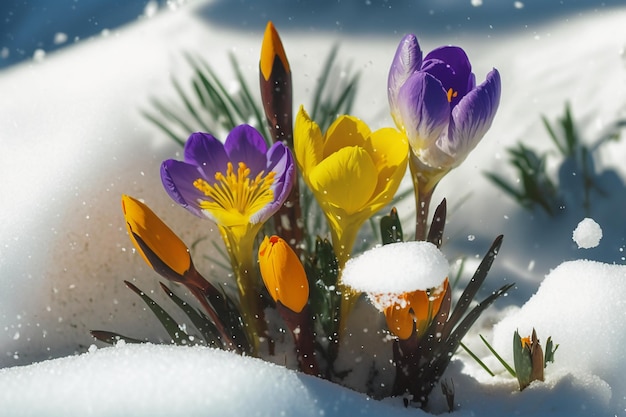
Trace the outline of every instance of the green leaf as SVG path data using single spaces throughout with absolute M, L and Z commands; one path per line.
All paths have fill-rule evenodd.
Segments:
M 558 344 L 555 346 L 550 336 L 547 338 L 545 352 L 544 367 L 547 366 L 547 363 L 550 362 L 554 363 L 554 354 L 558 348 L 559 346 Z
M 446 221 L 447 211 L 447 203 L 445 197 L 440 204 L 436 208 L 431 224 L 427 238 L 427 241 L 433 244 L 439 248 L 441 247 L 443 239 L 443 235 Z
M 479 289 L 482 285 L 500 249 L 503 238 L 502 234 L 495 239 L 487 253 L 482 260 L 470 282 L 463 292 L 454 309 L 449 321 L 454 326 L 461 318 L 464 315 Z
M 482 335 L 479 335 L 479 336 L 483 342 L 491 352 L 498 360 L 509 373 L 512 377 L 516 377 L 516 372 L 495 350 L 487 341 Z
M 398 214 L 395 207 L 391 209 L 390 214 L 382 217 L 380 221 L 380 230 L 382 242 L 383 246 L 384 245 L 391 243 L 403 242 L 403 235 L 402 228 Z
M 530 351 L 527 347 L 522 346 L 521 338 L 517 330 L 516 332 L 515 330 L 513 338 L 513 348 L 514 364 L 519 386 L 521 391 L 527 387 L 531 383 L 532 365 L 532 361 Z
M 124 281 L 127 287 L 137 294 L 142 299 L 155 315 L 167 332 L 173 342 L 178 345 L 189 345 L 190 341 L 188 335 L 183 331 L 179 327 L 175 320 L 160 306 L 152 299 L 141 290 L 128 281 Z
M 179 297 L 164 284 L 160 283 L 161 288 L 180 309 L 185 313 L 192 323 L 199 331 L 207 345 L 221 348 L 223 344 L 219 336 L 219 332 L 215 326 L 205 315 L 200 313 L 188 303 L 183 300 Z
M 100 330 L 91 330 L 90 333 L 94 338 L 105 343 L 113 345 L 117 344 L 118 342 L 122 340 L 127 343 L 131 343 L 136 344 L 144 343 L 144 341 L 138 339 L 132 338 L 116 333 L 108 331 Z
M 464 344 L 461 341 L 460 345 L 470 356 L 473 359 L 491 376 L 494 377 L 495 375 L 483 361 L 475 354 Z

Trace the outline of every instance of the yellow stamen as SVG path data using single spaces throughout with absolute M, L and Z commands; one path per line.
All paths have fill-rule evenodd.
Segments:
M 531 345 L 531 340 L 530 335 L 529 337 L 525 337 L 521 338 L 522 349 L 523 348 L 528 347 L 530 350 L 532 343 Z
M 458 95 L 458 91 L 454 91 L 451 87 L 447 92 L 447 98 L 450 103 L 454 97 L 455 99 Z
M 194 181 L 193 185 L 211 199 L 200 202 L 200 207 L 215 216 L 219 223 L 224 226 L 247 224 L 251 216 L 273 201 L 274 197 L 273 192 L 270 188 L 274 181 L 275 172 L 271 171 L 265 175 L 263 170 L 253 179 L 249 177 L 251 172 L 244 162 L 239 162 L 237 172 L 234 171 L 233 165 L 229 161 L 226 174 L 219 172 L 215 174 L 216 183 L 212 185 L 200 178 Z

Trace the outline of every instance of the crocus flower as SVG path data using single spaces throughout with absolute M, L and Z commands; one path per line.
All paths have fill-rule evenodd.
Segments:
M 297 116 L 294 131 L 294 144 L 296 159 L 304 180 L 312 191 L 325 214 L 331 229 L 333 245 L 341 268 L 348 259 L 358 231 L 363 223 L 391 201 L 405 173 L 408 153 L 408 144 L 400 132 L 391 128 L 385 128 L 372 132 L 364 122 L 354 117 L 345 115 L 339 117 L 323 135 L 318 126 L 301 107 Z
M 278 32 L 271 21 L 267 23 L 262 43 L 259 66 L 259 72 L 261 99 L 271 137 L 273 142 L 282 141 L 293 149 L 293 129 L 292 80 L 290 66 Z M 304 237 L 304 222 L 301 221 L 302 211 L 300 204 L 298 181 L 294 181 L 291 193 L 286 202 L 275 215 L 275 228 L 276 234 L 282 237 L 298 252 L 302 250 Z
M 232 130 L 223 144 L 209 133 L 195 133 L 190 136 L 184 147 L 184 161 L 166 160 L 161 166 L 161 176 L 166 192 L 179 204 L 197 216 L 209 218 L 219 225 L 236 231 L 238 235 L 245 235 L 249 229 L 258 229 L 284 202 L 295 179 L 295 171 L 291 151 L 281 143 L 276 143 L 268 150 L 265 140 L 257 130 L 248 125 L 239 125 Z
M 532 381 L 544 381 L 544 371 L 545 365 L 543 349 L 541 347 L 535 329 L 533 329 L 532 336 L 520 338 L 519 332 L 515 331 L 513 339 L 514 366 L 520 389 L 520 391 L 526 388 Z M 549 346 L 552 355 L 554 353 Z
M 192 263 L 188 248 L 172 230 L 145 204 L 127 195 L 122 195 L 122 207 L 127 227 L 128 234 L 136 249 L 147 263 L 160 274 L 169 279 L 175 281 L 182 282 L 186 272 L 190 270 Z
M 184 243 L 147 205 L 127 195 L 122 195 L 122 208 L 129 236 L 136 249 L 146 262 L 150 266 L 159 274 L 170 281 L 177 282 L 185 286 L 199 301 L 217 329 L 226 349 L 237 349 L 230 332 L 225 327 L 218 313 L 210 303 L 216 301 L 224 305 L 223 294 L 205 279 L 194 267 L 188 248 Z
M 265 237 L 259 248 L 259 265 L 263 280 L 270 295 L 276 302 L 277 310 L 292 334 L 296 350 L 300 370 L 310 375 L 319 375 L 319 366 L 316 360 L 312 319 L 307 306 L 309 294 L 309 285 L 304 268 L 295 252 L 282 238 L 275 236 Z
M 449 265 L 442 252 L 433 243 L 421 241 L 410 241 L 393 243 L 373 248 L 348 261 L 344 270 L 344 283 L 352 288 L 366 293 L 376 308 L 385 314 L 389 330 L 401 339 L 407 339 L 413 335 L 414 324 L 420 338 L 438 311 L 447 288 Z
M 413 335 L 415 329 L 418 339 L 422 336 L 439 310 L 445 293 L 448 287 L 448 279 L 446 278 L 444 282 L 440 287 L 425 291 L 420 290 L 407 293 L 400 294 L 393 297 L 393 302 L 385 306 L 383 310 L 389 330 L 401 339 L 407 339 Z
M 500 76 L 496 68 L 489 72 L 484 82 L 477 86 L 470 62 L 463 49 L 453 46 L 445 46 L 433 50 L 422 60 L 422 52 L 414 34 L 404 36 L 398 47 L 390 69 L 388 80 L 388 97 L 392 116 L 397 126 L 407 137 L 412 151 L 409 160 L 416 200 L 416 240 L 425 240 L 427 232 L 426 225 L 430 201 L 434 189 L 444 175 L 462 162 L 482 138 L 491 125 L 500 101 L 501 87 Z
M 388 97 L 392 116 L 398 128 L 406 134 L 414 154 L 428 167 L 449 170 L 459 165 L 482 138 L 491 125 L 500 101 L 501 86 L 499 73 L 495 68 L 488 73 L 485 81 L 477 86 L 470 62 L 463 49 L 453 46 L 445 46 L 433 50 L 422 60 L 422 53 L 415 35 L 409 34 L 402 39 L 393 60 L 388 79 Z
M 279 302 L 291 310 L 297 313 L 301 312 L 307 303 L 309 295 L 309 286 L 304 268 L 297 255 L 285 241 L 277 236 L 266 237 L 259 247 L 259 262 L 262 278 L 271 297 L 277 302 Z
M 292 155 L 288 148 L 279 141 L 268 149 L 265 141 L 257 130 L 247 125 L 240 125 L 232 130 L 223 144 L 209 133 L 195 133 L 190 136 L 184 147 L 184 161 L 170 160 L 164 161 L 161 168 L 161 177 L 166 191 L 173 200 L 197 216 L 210 219 L 217 223 L 229 254 L 239 289 L 242 316 L 249 332 L 249 339 L 258 344 L 259 338 L 266 337 L 266 328 L 253 261 L 252 251 L 255 237 L 265 221 L 269 219 L 286 200 L 295 179 L 295 168 Z
M 292 81 L 289 63 L 280 38 L 272 22 L 268 22 L 263 39 L 260 58 L 260 87 L 263 106 L 273 141 L 284 140 L 291 146 L 293 142 L 292 121 Z

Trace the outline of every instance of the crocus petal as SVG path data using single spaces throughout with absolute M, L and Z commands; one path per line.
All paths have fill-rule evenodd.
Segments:
M 376 187 L 377 179 L 376 167 L 368 153 L 360 147 L 345 147 L 324 160 L 309 173 L 310 183 L 320 202 L 324 202 L 341 208 L 349 215 L 356 213 L 366 205 Z
M 149 261 L 153 254 L 168 268 L 181 278 L 191 268 L 191 259 L 187 247 L 169 227 L 145 204 L 127 195 L 122 195 L 122 207 L 130 238 L 146 262 L 155 269 L 156 265 Z M 144 248 L 137 243 L 136 236 L 146 245 L 145 249 L 151 251 L 151 255 L 144 253 Z M 171 278 L 171 274 L 163 273 Z
M 285 241 L 277 236 L 273 236 L 269 238 L 266 236 L 259 247 L 259 266 L 263 281 L 270 295 L 275 301 L 279 301 L 286 307 L 295 312 L 301 312 L 308 301 L 309 291 L 308 283 L 305 271 L 298 257 Z
M 402 123 L 402 129 L 406 134 L 412 149 L 417 154 L 423 149 L 435 142 L 443 130 L 448 127 L 450 116 L 450 105 L 448 101 L 446 92 L 439 81 L 430 74 L 423 72 L 417 72 L 409 77 L 401 89 L 398 98 L 398 104 L 400 119 Z
M 408 339 L 413 334 L 414 326 L 414 320 L 411 314 L 411 306 L 406 299 L 406 295 L 403 294 L 398 297 L 399 298 L 398 302 L 391 305 L 385 308 L 384 313 L 388 328 L 391 332 L 401 339 Z M 426 298 L 426 303 L 428 302 Z
M 267 145 L 262 135 L 256 129 L 249 125 L 243 124 L 232 129 L 225 140 L 224 147 L 226 153 L 231 162 L 235 165 L 240 162 L 244 162 L 251 171 L 251 176 L 254 177 L 266 167 L 266 160 Z
M 337 118 L 326 131 L 323 152 L 323 157 L 325 158 L 345 147 L 354 146 L 364 146 L 371 132 L 368 126 L 361 120 L 355 117 L 346 115 L 342 115 Z
M 173 160 L 165 160 L 161 166 L 161 180 L 168 195 L 177 203 L 199 217 L 210 217 L 208 213 L 202 211 L 199 205 L 199 201 L 204 198 L 204 194 L 197 188 L 193 185 L 196 180 L 203 177 L 203 173 L 194 165 L 179 161 Z M 211 178 L 210 183 L 215 182 Z
M 454 158 L 454 166 L 458 166 L 475 147 L 489 129 L 495 116 L 499 104 L 501 92 L 501 85 L 500 76 L 497 70 L 493 69 L 487 76 L 486 81 L 467 94 L 452 111 L 452 118 L 447 140 L 438 141 L 437 146 L 444 152 Z
M 227 167 L 228 159 L 222 143 L 212 135 L 207 133 L 196 132 L 189 137 L 184 147 L 184 161 L 200 168 L 206 178 L 213 178 L 216 172 L 225 172 Z
M 469 91 L 468 86 L 468 79 L 470 79 L 472 73 L 471 68 L 471 64 L 467 55 L 463 49 L 455 46 L 444 46 L 431 51 L 424 60 L 424 67 L 429 60 L 434 60 L 444 62 L 451 70 L 452 77 L 449 77 L 450 72 L 444 72 L 440 74 L 430 73 L 436 76 L 435 77 L 441 81 L 446 91 L 451 88 L 458 94 L 452 99 L 451 103 L 454 107 L 462 97 Z
M 301 106 L 297 115 L 294 130 L 294 148 L 297 162 L 302 173 L 305 179 L 308 174 L 323 158 L 323 137 L 319 127 L 315 122 L 310 119 L 303 106 Z
M 273 195 L 273 201 L 260 210 L 250 216 L 250 223 L 256 224 L 264 222 L 270 218 L 284 203 L 288 197 L 296 178 L 295 166 L 291 152 L 283 143 L 277 141 L 270 149 L 267 154 L 267 163 L 266 172 L 272 171 L 276 173 L 271 188 Z
M 376 131 L 371 134 L 369 143 L 372 148 L 370 154 L 378 172 L 378 176 L 377 185 L 373 193 L 373 196 L 369 204 L 372 215 L 390 202 L 398 188 L 404 176 L 408 160 L 409 146 L 407 141 L 402 133 L 395 129 L 389 128 L 384 128 Z
M 388 77 L 388 98 L 392 116 L 400 129 L 400 125 L 396 117 L 398 113 L 397 102 L 397 97 L 400 89 L 410 75 L 419 70 L 422 64 L 422 52 L 419 46 L 416 36 L 412 34 L 407 34 L 401 41 L 394 56 Z

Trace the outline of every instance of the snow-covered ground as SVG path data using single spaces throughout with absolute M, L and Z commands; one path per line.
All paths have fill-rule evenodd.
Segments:
M 571 203 L 556 220 L 523 210 L 485 179 L 482 172 L 495 170 L 514 179 L 504 150 L 519 140 L 543 150 L 552 147 L 539 119 L 544 113 L 551 121 L 562 114 L 567 99 L 584 137 L 597 137 L 615 118 L 624 116 L 625 92 L 626 9 L 613 3 L 523 2 L 425 2 L 419 8 L 403 1 L 393 8 L 382 1 L 303 4 L 301 8 L 279 1 L 245 2 L 237 9 L 225 1 L 205 0 L 167 9 L 132 24 L 0 72 L 1 193 L 4 197 L 0 218 L 0 405 L 12 415 L 172 415 L 171 409 L 182 415 L 345 415 L 357 410 L 366 415 L 403 415 L 409 413 L 396 403 L 379 403 L 345 389 L 259 361 L 213 351 L 148 345 L 93 349 L 89 329 L 107 329 L 156 341 L 165 337 L 157 322 L 121 281 L 129 279 L 158 298 L 158 278 L 131 249 L 122 218 L 119 196 L 126 193 L 143 199 L 188 243 L 216 235 L 210 223 L 199 221 L 172 203 L 162 189 L 157 171 L 162 160 L 179 156 L 180 149 L 141 116 L 151 97 L 175 97 L 171 76 L 184 81 L 190 74 L 182 52 L 200 53 L 227 79 L 232 76 L 227 54 L 234 51 L 252 86 L 257 84 L 260 42 L 265 21 L 272 18 L 280 32 L 294 73 L 295 104 L 307 103 L 328 49 L 339 40 L 342 61 L 362 72 L 355 114 L 375 128 L 393 125 L 387 111 L 386 75 L 397 44 L 406 30 L 416 33 L 424 51 L 449 42 L 466 48 L 479 81 L 494 66 L 502 75 L 504 95 L 493 127 L 467 161 L 443 180 L 432 201 L 447 197 L 450 210 L 444 251 L 449 261 L 461 256 L 482 256 L 495 236 L 505 234 L 503 247 L 486 282 L 483 295 L 512 281 L 518 286 L 493 307 L 464 341 L 498 370 L 477 336 L 483 333 L 508 359 L 513 330 L 526 334 L 534 327 L 543 341 L 550 335 L 560 344 L 555 363 L 547 366 L 546 382 L 517 393 L 515 381 L 503 373 L 492 379 L 463 353 L 444 376 L 454 381 L 459 415 L 626 415 L 624 338 L 626 278 L 624 263 L 626 195 L 623 184 L 613 179 L 611 194 L 594 198 L 590 214 Z M 625 181 L 626 144 L 619 142 L 605 145 L 595 166 L 616 169 L 620 180 Z M 572 233 L 586 216 L 595 219 L 604 234 L 598 245 L 588 249 L 591 231 L 573 241 Z M 209 276 L 214 267 L 201 254 L 211 246 L 203 239 L 193 262 Z M 444 411 L 443 398 L 433 392 L 433 411 Z M 399 208 L 401 214 L 412 209 L 410 199 Z

